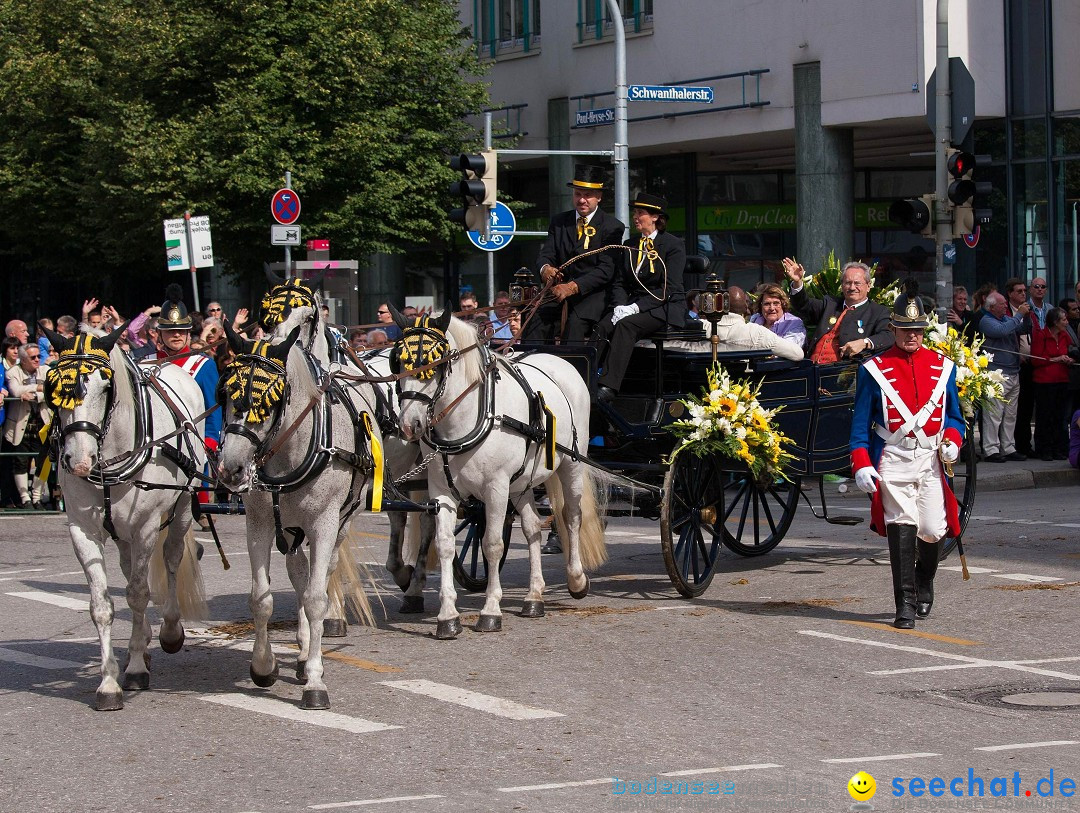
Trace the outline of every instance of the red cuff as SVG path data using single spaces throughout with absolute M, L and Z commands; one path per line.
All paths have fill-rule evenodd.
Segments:
M 963 438 L 955 428 L 947 427 L 944 433 L 944 439 L 953 443 L 958 447 L 962 446 Z
M 865 467 L 869 467 L 873 465 L 870 459 L 867 447 L 857 447 L 851 451 L 852 467 L 853 472 Z
M 217 451 L 219 447 L 218 441 L 212 438 L 206 438 L 205 443 L 206 447 L 213 451 Z

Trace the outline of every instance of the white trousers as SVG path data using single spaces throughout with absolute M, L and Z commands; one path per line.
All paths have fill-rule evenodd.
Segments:
M 947 524 L 941 478 L 941 467 L 936 448 L 908 450 L 886 445 L 879 463 L 878 470 L 882 478 L 879 484 L 882 494 L 885 524 L 915 525 L 918 537 L 926 542 L 935 543 L 947 534 Z
M 991 400 L 983 409 L 982 418 L 982 452 L 984 457 L 995 454 L 1009 455 L 1016 451 L 1014 438 L 1020 385 L 1019 374 L 1004 375 L 1003 397 L 1004 401 Z

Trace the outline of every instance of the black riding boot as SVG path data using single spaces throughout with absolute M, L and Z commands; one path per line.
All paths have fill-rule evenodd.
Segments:
M 934 590 L 933 583 L 938 565 L 940 550 L 940 543 L 929 543 L 919 539 L 917 543 L 917 561 L 915 566 L 916 606 L 916 617 L 923 620 L 929 616 L 934 600 Z
M 916 613 L 915 565 L 917 528 L 911 525 L 889 524 L 887 530 L 896 612 L 894 627 L 901 629 L 913 629 Z

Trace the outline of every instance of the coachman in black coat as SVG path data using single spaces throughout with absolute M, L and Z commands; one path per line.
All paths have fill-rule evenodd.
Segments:
M 558 274 L 557 269 L 572 258 L 604 246 L 620 244 L 625 228 L 623 223 L 598 208 L 603 192 L 602 169 L 595 166 L 577 165 L 574 179 L 568 184 L 573 190 L 575 209 L 555 215 L 550 222 L 547 237 L 537 257 L 537 267 L 544 282 L 556 276 L 551 292 L 557 301 L 539 308 L 525 328 L 524 340 L 551 343 L 560 335 L 564 343 L 582 343 L 591 337 L 607 306 L 607 294 L 615 274 L 618 251 L 609 249 L 572 264 Z M 566 306 L 566 328 L 560 333 L 564 302 Z

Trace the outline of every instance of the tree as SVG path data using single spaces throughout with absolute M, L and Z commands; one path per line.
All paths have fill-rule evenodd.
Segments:
M 451 0 L 191 0 L 183 5 L 155 0 L 0 0 L 0 231 L 4 246 L 36 266 L 73 277 L 134 274 L 165 267 L 161 220 L 190 211 L 211 217 L 216 258 L 238 274 L 260 269 L 262 260 L 279 256 L 269 245 L 269 200 L 288 168 L 304 204 L 302 220 L 306 233 L 329 238 L 342 253 L 401 252 L 406 245 L 449 237 L 445 189 L 454 176 L 445 159 L 475 135 L 463 119 L 487 102 L 479 64 Z

